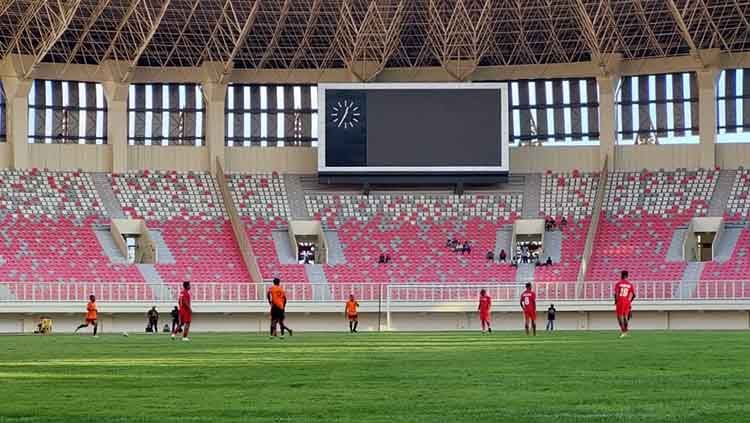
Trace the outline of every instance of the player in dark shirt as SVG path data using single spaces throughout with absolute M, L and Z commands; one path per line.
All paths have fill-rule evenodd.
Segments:
M 546 330 L 549 331 L 554 331 L 554 325 L 556 317 L 556 310 L 554 306 L 554 304 L 551 304 L 547 311 L 547 321 Z

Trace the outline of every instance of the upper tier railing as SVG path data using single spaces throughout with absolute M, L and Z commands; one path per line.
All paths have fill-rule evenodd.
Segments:
M 524 285 L 513 283 L 411 284 L 334 283 L 326 285 L 315 285 L 307 283 L 283 283 L 289 302 L 316 303 L 343 302 L 353 293 L 360 301 L 445 303 L 475 301 L 480 289 L 486 289 L 495 302 L 517 302 Z M 85 302 L 92 293 L 102 302 L 143 303 L 155 302 L 156 298 L 176 300 L 179 290 L 179 284 L 165 285 L 156 290 L 144 283 L 62 283 L 0 282 L 0 303 L 72 303 Z M 634 281 L 638 301 L 730 301 L 750 300 L 750 281 L 703 281 L 693 284 L 676 281 Z M 264 303 L 267 284 L 241 283 L 208 283 L 192 282 L 192 301 L 199 303 Z M 537 282 L 533 284 L 539 301 L 578 301 L 587 302 L 612 300 L 614 282 L 584 282 L 582 285 L 572 282 Z

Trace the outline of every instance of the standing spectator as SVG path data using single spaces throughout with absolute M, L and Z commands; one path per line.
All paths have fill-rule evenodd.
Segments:
M 154 305 L 147 313 L 148 325 L 146 331 L 154 334 L 158 333 L 158 324 L 159 314 Z
M 501 249 L 501 250 L 498 257 L 500 262 L 506 263 L 507 255 L 504 249 Z
M 179 310 L 177 306 L 175 306 L 171 312 L 170 315 L 171 313 L 172 320 L 171 333 L 177 333 L 180 327 L 179 314 Z
M 554 331 L 554 324 L 556 317 L 556 310 L 553 303 L 548 307 L 547 314 L 547 318 L 546 331 Z

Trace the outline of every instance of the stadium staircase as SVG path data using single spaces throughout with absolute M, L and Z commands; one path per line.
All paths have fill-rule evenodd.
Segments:
M 288 231 L 284 230 L 274 230 L 271 234 L 278 257 L 279 262 L 284 265 L 289 265 L 298 264 L 298 260 L 296 258 L 292 249 L 291 242 Z
M 541 184 L 541 175 L 537 173 L 524 175 L 523 209 L 523 218 L 538 218 L 540 214 Z
M 112 183 L 107 173 L 97 172 L 91 174 L 92 181 L 101 201 L 101 203 L 110 218 L 115 219 L 121 219 L 126 217 L 121 205 L 114 192 L 112 189 Z
M 737 172 L 733 170 L 722 170 L 719 175 L 714 192 L 710 201 L 707 216 L 712 217 L 720 217 L 724 216 L 736 177 Z
M 149 231 L 149 235 L 156 246 L 157 256 L 157 262 L 160 264 L 175 264 L 175 258 L 164 239 L 161 230 L 153 229 Z
M 666 256 L 666 262 L 681 262 L 685 261 L 684 254 L 684 243 L 687 235 L 688 229 L 685 225 L 684 227 L 680 227 L 674 230 Z
M 14 293 L 9 289 L 7 285 L 1 284 L 0 285 L 0 299 L 4 300 L 5 301 L 12 301 L 17 300 L 15 293 Z
M 717 244 L 715 247 L 715 252 L 713 261 L 717 263 L 724 263 L 730 260 L 738 242 L 746 225 L 740 222 L 726 222 L 720 236 Z
M 690 298 L 694 296 L 698 283 L 704 268 L 704 262 L 688 262 L 679 285 L 676 288 L 676 292 L 673 294 L 678 298 Z
M 511 246 L 512 238 L 512 233 L 513 229 L 512 225 L 506 225 L 496 231 L 496 239 L 494 251 L 495 257 L 496 262 L 499 256 L 500 251 L 504 249 L 506 253 L 507 257 L 506 258 L 507 262 L 510 262 L 512 255 L 512 250 Z
M 326 240 L 328 255 L 327 260 L 327 264 L 332 265 L 336 265 L 345 264 L 346 260 L 341 243 L 341 241 L 336 231 L 328 230 L 323 231 Z
M 331 292 L 325 272 L 322 265 L 316 264 L 308 264 L 304 265 L 308 280 L 312 285 L 312 294 L 315 301 L 331 301 Z
M 310 220 L 311 218 L 307 209 L 303 186 L 299 175 L 289 174 L 285 174 L 283 177 L 284 186 L 286 191 L 292 218 L 296 220 Z
M 524 284 L 528 282 L 534 282 L 534 276 L 536 267 L 534 263 L 518 263 L 518 270 L 516 276 L 516 282 L 520 284 Z
M 543 240 L 543 257 L 540 259 L 543 261 L 550 257 L 553 263 L 559 263 L 561 260 L 561 252 L 562 248 L 563 232 L 558 230 L 552 231 L 545 232 Z
M 127 257 L 124 256 L 121 251 L 115 243 L 111 231 L 108 229 L 96 229 L 94 233 L 99 242 L 104 253 L 109 259 L 110 263 L 119 264 L 128 264 Z
M 170 301 L 174 300 L 173 296 L 167 284 L 166 284 L 153 264 L 136 264 L 137 267 L 141 275 L 151 289 L 155 300 L 160 301 Z

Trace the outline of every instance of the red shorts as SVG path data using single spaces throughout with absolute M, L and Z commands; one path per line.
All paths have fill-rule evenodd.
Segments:
M 483 321 L 489 321 L 490 319 L 490 313 L 488 312 L 480 312 L 479 315 L 480 320 Z
M 631 311 L 631 304 L 627 302 L 618 302 L 616 305 L 616 315 L 619 317 L 628 317 Z
M 348 320 L 351 321 L 357 321 L 358 319 L 358 314 L 348 314 Z
M 525 320 L 529 320 L 534 321 L 536 320 L 536 310 L 534 309 L 527 309 L 529 310 L 524 310 L 524 316 Z
M 88 325 L 95 325 L 97 320 L 98 319 L 87 319 L 89 318 L 85 319 L 85 323 Z
M 187 323 L 191 323 L 192 317 L 192 313 L 188 312 L 184 312 L 180 311 L 179 315 L 180 323 L 183 324 Z

